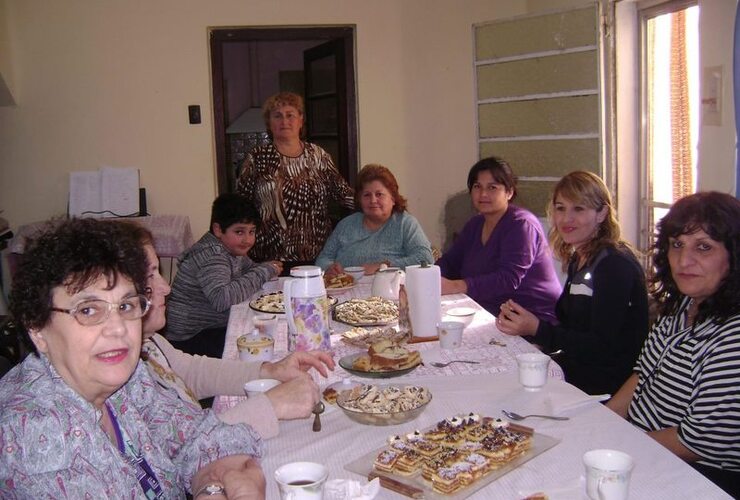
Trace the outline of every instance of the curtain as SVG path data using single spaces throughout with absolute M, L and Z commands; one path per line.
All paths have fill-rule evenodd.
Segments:
M 692 143 L 691 139 L 687 52 L 686 41 L 686 14 L 684 9 L 671 14 L 670 84 L 671 145 L 673 188 L 673 201 L 677 200 L 694 192 L 692 161 Z

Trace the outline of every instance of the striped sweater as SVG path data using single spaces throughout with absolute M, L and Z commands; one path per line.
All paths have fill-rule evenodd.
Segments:
M 204 329 L 223 327 L 227 325 L 231 306 L 250 299 L 253 294 L 261 289 L 262 284 L 277 274 L 275 270 L 270 264 L 257 264 L 247 257 L 233 256 L 217 237 L 210 233 L 206 233 L 199 241 L 181 255 L 178 261 L 178 270 L 174 280 L 171 293 L 167 301 L 167 315 L 166 338 L 171 341 L 182 341 L 190 339 Z
M 644 346 L 636 367 L 639 379 L 627 416 L 636 426 L 649 431 L 678 426 L 678 437 L 682 444 L 701 457 L 698 463 L 725 470 L 740 471 L 740 315 L 734 316 L 722 324 L 715 324 L 709 319 L 695 326 L 686 325 L 685 319 L 690 299 L 684 298 L 676 316 L 662 316 L 653 328 Z

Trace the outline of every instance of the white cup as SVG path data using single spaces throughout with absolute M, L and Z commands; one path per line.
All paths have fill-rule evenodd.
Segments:
M 237 347 L 239 354 L 239 359 L 243 361 L 255 362 L 258 361 L 264 361 L 268 362 L 272 360 L 274 349 L 274 341 L 273 337 L 264 334 L 260 334 L 256 328 L 252 334 L 240 336 L 237 340 Z
M 634 466 L 634 461 L 631 456 L 621 451 L 605 449 L 597 449 L 586 452 L 583 457 L 586 479 L 586 491 L 589 498 L 593 500 L 626 500 L 628 496 L 629 484 L 631 472 Z
M 344 268 L 344 271 L 348 274 L 352 276 L 354 283 L 358 283 L 365 273 L 363 266 L 353 266 Z
M 244 384 L 244 390 L 248 397 L 253 397 L 259 394 L 267 391 L 275 387 L 281 383 L 279 380 L 273 379 L 255 379 Z
M 328 468 L 321 464 L 310 462 L 296 462 L 286 464 L 278 468 L 274 474 L 275 479 L 278 484 L 282 500 L 321 500 L 323 496 L 323 491 L 324 485 L 328 477 Z
M 526 353 L 517 355 L 516 359 L 518 366 L 519 376 L 519 380 L 526 391 L 538 391 L 546 384 L 548 376 L 548 367 L 551 357 L 541 353 Z
M 463 322 L 455 321 L 443 321 L 436 324 L 441 349 L 454 349 L 460 347 L 462 343 L 462 336 L 465 325 Z
M 273 314 L 256 314 L 253 319 L 254 328 L 258 329 L 261 334 L 274 338 L 277 330 L 277 315 Z

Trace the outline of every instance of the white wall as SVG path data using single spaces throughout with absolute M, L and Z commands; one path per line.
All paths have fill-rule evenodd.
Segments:
M 737 180 L 734 167 L 735 163 L 735 150 L 736 130 L 734 116 L 733 77 L 733 35 L 735 14 L 737 6 L 736 0 L 699 0 L 700 12 L 699 27 L 701 35 L 700 60 L 700 70 L 706 67 L 721 66 L 723 70 L 723 86 L 721 98 L 721 126 L 702 124 L 699 137 L 698 178 L 698 189 L 703 190 L 715 190 L 734 194 Z
M 215 164 L 207 28 L 229 26 L 351 24 L 357 25 L 357 78 L 359 106 L 360 163 L 383 162 L 397 174 L 402 190 L 433 244 L 442 244 L 442 209 L 448 197 L 464 188 L 466 170 L 477 159 L 472 30 L 474 23 L 524 14 L 550 6 L 583 5 L 584 1 L 504 0 L 313 0 L 309 6 L 300 0 L 105 0 L 0 0 L 0 50 L 9 48 L 9 57 L 0 53 L 0 59 L 11 75 L 17 106 L 0 107 L 0 209 L 13 226 L 65 213 L 70 170 L 96 169 L 102 165 L 140 167 L 151 213 L 181 213 L 190 216 L 195 235 L 207 229 L 210 203 L 215 195 Z M 701 132 L 700 187 L 730 190 L 733 185 L 734 124 L 729 110 L 721 127 Z M 720 58 L 729 72 L 735 0 L 706 0 L 702 1 L 703 57 Z M 203 124 L 194 126 L 187 123 L 188 104 L 202 105 Z M 729 73 L 725 88 L 730 91 Z
M 62 2 L 39 0 L 3 0 L 11 37 L 11 55 L 18 91 L 18 106 L 0 109 L 0 206 L 13 226 L 66 213 L 68 171 L 94 169 L 102 165 L 138 167 L 149 198 L 149 212 L 189 214 L 195 235 L 206 230 L 210 205 L 215 193 L 214 154 L 207 28 L 223 26 L 357 24 L 357 70 L 361 164 L 379 161 L 394 170 L 413 211 L 435 245 L 440 241 L 439 213 L 448 192 L 464 185 L 464 174 L 477 157 L 472 56 L 472 23 L 519 14 L 520 0 L 469 0 L 461 3 L 451 0 L 314 0 L 310 5 L 298 0 L 220 0 L 216 2 L 197 0 L 66 0 Z M 187 123 L 188 104 L 202 105 L 203 124 L 194 126 Z

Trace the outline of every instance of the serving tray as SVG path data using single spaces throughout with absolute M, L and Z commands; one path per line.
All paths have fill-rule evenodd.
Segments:
M 486 475 L 469 485 L 449 495 L 442 494 L 433 490 L 431 483 L 424 480 L 419 470 L 409 477 L 397 474 L 376 471 L 373 466 L 376 457 L 384 449 L 388 446 L 382 446 L 345 465 L 345 470 L 359 474 L 366 478 L 373 472 L 393 479 L 401 483 L 423 490 L 423 498 L 427 499 L 448 500 L 459 500 L 464 499 L 490 484 L 494 481 L 558 444 L 560 439 L 535 432 L 532 437 L 532 447 L 500 468 L 489 471 Z

